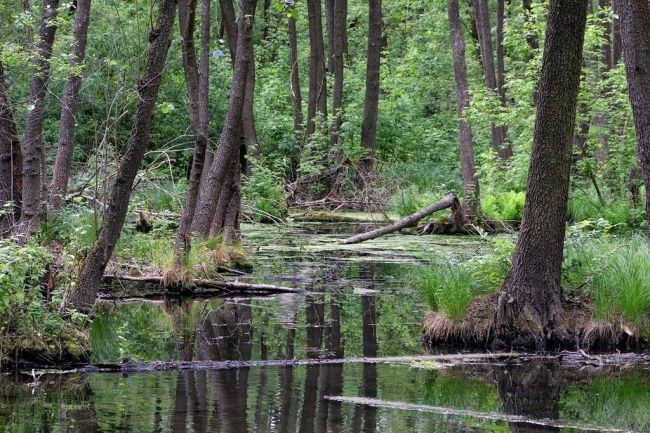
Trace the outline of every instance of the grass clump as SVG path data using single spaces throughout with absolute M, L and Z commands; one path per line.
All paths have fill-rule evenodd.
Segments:
M 594 303 L 594 315 L 599 320 L 606 320 L 617 314 L 621 314 L 624 320 L 633 324 L 638 325 L 646 319 L 650 303 L 650 253 L 646 244 L 636 241 L 629 244 L 610 257 L 605 267 L 594 275 L 590 290 Z
M 261 161 L 254 159 L 248 160 L 252 166 L 252 175 L 244 179 L 242 190 L 242 195 L 243 205 L 251 216 L 253 220 L 260 222 L 280 222 L 285 220 L 288 214 L 287 197 L 284 185 L 285 183 L 281 176 L 269 168 Z
M 424 293 L 428 306 L 433 310 L 444 314 L 453 321 L 461 321 L 464 317 L 475 294 L 472 289 L 473 285 L 473 276 L 470 267 L 465 264 L 456 264 L 437 262 L 433 262 L 430 266 L 422 272 L 419 278 L 419 283 Z

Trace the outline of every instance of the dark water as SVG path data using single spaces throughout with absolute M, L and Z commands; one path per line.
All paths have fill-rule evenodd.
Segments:
M 439 369 L 432 363 L 379 364 L 358 363 L 139 374 L 44 375 L 36 384 L 31 377 L 0 376 L 0 432 L 357 432 L 510 432 L 637 431 L 650 431 L 650 374 L 646 366 L 605 371 L 563 369 L 551 362 L 533 362 L 521 365 L 485 365 Z M 95 362 L 170 360 L 247 360 L 409 355 L 424 354 L 419 341 L 425 306 L 412 283 L 415 270 L 429 254 L 475 254 L 481 243 L 471 239 L 427 237 L 390 238 L 347 249 L 332 248 L 331 240 L 345 235 L 332 233 L 319 226 L 301 226 L 281 230 L 271 227 L 248 227 L 244 235 L 257 272 L 250 279 L 309 288 L 309 296 L 285 295 L 269 298 L 235 298 L 185 302 L 104 304 L 91 332 Z M 379 407 L 327 399 L 331 396 L 377 398 Z M 524 416 L 514 420 L 506 415 Z

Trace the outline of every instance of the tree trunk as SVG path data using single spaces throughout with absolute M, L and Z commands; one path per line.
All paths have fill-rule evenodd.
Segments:
M 228 166 L 233 159 L 238 159 L 239 134 L 241 129 L 242 110 L 244 102 L 248 69 L 252 60 L 252 21 L 250 17 L 254 9 L 254 0 L 242 0 L 238 33 L 237 52 L 228 111 L 224 124 L 220 139 L 209 174 L 203 189 L 200 193 L 192 228 L 199 236 L 204 238 L 208 236 L 217 205 L 215 198 L 227 180 Z
M 490 21 L 487 0 L 473 0 L 473 7 L 476 18 L 479 41 L 479 45 L 483 67 L 484 79 L 487 88 L 498 95 L 501 93 L 497 83 L 497 77 L 495 69 L 490 26 Z M 492 148 L 501 160 L 508 160 L 512 155 L 512 150 L 506 139 L 506 129 L 502 126 L 497 125 L 493 122 L 491 128 L 491 136 Z
M 526 37 L 527 42 L 531 49 L 535 50 L 539 48 L 539 45 L 535 34 L 528 34 Z M 530 15 L 532 11 L 532 0 L 523 0 L 523 7 L 527 14 L 526 20 L 528 21 L 529 20 L 528 15 Z
M 504 84 L 505 82 L 505 55 L 503 41 L 504 36 L 505 6 L 505 0 L 497 0 L 497 10 L 496 33 L 496 61 L 497 59 L 496 78 L 497 88 L 501 101 L 504 106 L 506 105 L 506 96 Z M 507 134 L 507 130 L 502 133 Z
M 334 73 L 335 40 L 336 30 L 335 28 L 336 24 L 336 20 L 335 16 L 337 11 L 336 6 L 337 0 L 325 0 L 326 10 L 327 40 L 328 38 L 327 51 L 327 72 L 331 74 Z M 347 9 L 347 1 L 345 6 Z
M 13 115 L 12 105 L 5 82 L 3 66 L 0 62 L 0 211 L 8 213 L 0 215 L 0 236 L 11 229 L 16 221 L 20 218 L 20 210 L 22 190 L 22 168 L 23 158 L 21 145 Z M 11 202 L 11 207 L 7 204 Z
M 137 83 L 138 108 L 134 118 L 131 134 L 117 172 L 108 205 L 104 214 L 102 228 L 96 241 L 86 259 L 76 285 L 70 294 L 67 303 L 81 310 L 89 310 L 93 307 L 98 289 L 100 285 L 104 271 L 113 252 L 125 220 L 134 179 L 142 163 L 149 137 L 155 105 L 157 99 L 168 50 L 171 43 L 172 30 L 176 11 L 176 0 L 161 0 L 156 25 L 149 35 L 150 44 L 147 63 L 142 77 Z
M 67 191 L 72 162 L 75 137 L 75 114 L 82 77 L 80 67 L 84 64 L 91 5 L 91 0 L 77 0 L 73 36 L 75 41 L 70 66 L 72 70 L 65 86 L 62 104 L 57 152 L 50 190 L 49 203 L 52 208 L 59 209 Z
M 361 186 L 365 185 L 364 177 L 373 171 L 376 148 L 376 135 L 378 111 L 380 83 L 380 68 L 382 44 L 383 21 L 382 12 L 382 0 L 369 0 L 368 4 L 369 10 L 369 21 L 366 78 L 366 85 L 362 127 L 361 134 L 361 146 L 366 150 L 367 154 L 361 162 L 359 178 Z
M 179 270 L 185 262 L 191 248 L 191 236 L 190 229 L 194 215 L 204 166 L 207 144 L 209 140 L 208 124 L 209 63 L 210 15 L 210 0 L 202 0 L 201 11 L 201 40 L 200 69 L 197 65 L 194 43 L 194 29 L 196 0 L 180 0 L 178 4 L 179 16 L 179 24 L 182 37 L 182 44 L 183 62 L 190 106 L 190 118 L 195 140 L 195 145 L 190 174 L 189 186 L 185 202 L 182 211 L 178 230 L 176 236 L 174 249 L 175 261 L 175 270 Z
M 331 39 L 333 44 L 330 49 L 330 60 L 334 77 L 333 98 L 332 106 L 333 124 L 331 134 L 331 141 L 336 150 L 335 154 L 339 159 L 342 142 L 340 135 L 340 129 L 342 122 L 342 115 L 341 111 L 343 98 L 344 72 L 344 60 L 343 56 L 345 47 L 347 20 L 347 0 L 335 0 L 335 5 L 332 30 L 333 34 Z
M 302 102 L 298 62 L 297 34 L 295 17 L 289 15 L 288 22 L 289 56 L 290 64 L 290 84 L 293 101 L 294 132 L 296 140 L 292 154 L 290 180 L 295 181 L 297 177 L 297 173 L 299 168 L 303 139 L 303 125 Z
M 650 31 L 650 7 L 647 0 L 631 0 L 627 1 L 618 1 L 618 5 L 621 22 L 621 38 L 630 100 L 635 124 L 639 162 L 642 170 L 646 188 L 646 219 L 650 221 L 650 168 Z M 650 226 L 647 227 L 649 237 L 650 235 Z
M 43 8 L 38 41 L 35 46 L 31 61 L 33 65 L 33 77 L 31 82 L 28 106 L 30 110 L 25 123 L 24 144 L 23 177 L 22 208 L 19 231 L 23 234 L 28 234 L 35 229 L 41 212 L 42 186 L 42 178 L 47 173 L 42 173 L 43 146 L 44 146 L 42 134 L 45 115 L 45 98 L 47 93 L 50 76 L 50 62 L 56 30 L 56 22 L 59 0 L 43 0 Z
M 546 342 L 561 343 L 565 332 L 558 327 L 562 316 L 560 277 L 565 231 L 570 172 L 572 160 L 572 143 L 576 114 L 577 97 L 579 86 L 586 18 L 587 0 L 551 0 L 549 10 L 544 53 L 538 95 L 538 103 L 524 214 L 511 269 L 501 290 L 496 318 L 498 327 L 497 338 L 506 345 L 545 348 Z
M 622 55 L 621 27 L 620 10 L 620 4 L 622 0 L 612 0 L 611 4 L 613 13 L 612 24 L 611 23 L 612 28 L 611 32 L 612 34 L 612 38 L 611 61 L 612 67 L 617 65 L 621 59 Z
M 327 93 L 325 67 L 324 48 L 321 13 L 321 0 L 307 0 L 308 17 L 309 25 L 310 53 L 309 70 L 309 86 L 307 118 L 307 137 L 311 136 L 314 132 L 318 112 L 324 122 L 327 117 L 327 103 L 326 105 Z
M 458 0 L 448 0 L 448 16 L 451 36 L 454 73 L 456 88 L 456 97 L 457 113 L 459 117 L 459 132 L 460 156 L 463 179 L 463 200 L 462 209 L 465 216 L 478 217 L 480 208 L 479 182 L 476 173 L 473 153 L 472 132 L 469 123 L 463 118 L 464 112 L 469 106 L 469 87 L 466 67 L 465 52 L 465 45 L 459 9 Z

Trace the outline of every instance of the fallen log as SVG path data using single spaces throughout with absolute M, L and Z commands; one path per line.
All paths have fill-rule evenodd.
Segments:
M 304 289 L 273 285 L 242 282 L 238 281 L 220 280 L 196 279 L 192 280 L 191 289 L 180 292 L 171 290 L 163 285 L 159 276 L 148 276 L 104 275 L 103 280 L 104 289 L 101 296 L 104 299 L 118 299 L 122 297 L 131 298 L 138 295 L 148 298 L 172 295 L 180 295 L 198 297 L 206 297 L 235 294 L 250 295 L 266 295 L 284 293 L 290 293 L 305 294 Z
M 462 213 L 458 199 L 454 192 L 450 192 L 442 198 L 436 202 L 408 216 L 389 225 L 363 233 L 352 236 L 341 241 L 342 244 L 353 244 L 373 239 L 399 230 L 408 227 L 415 225 L 418 221 L 430 215 L 435 212 L 448 208 L 452 208 L 452 218 L 454 221 L 458 220 L 462 226 Z
M 169 371 L 181 371 L 216 370 L 246 368 L 265 368 L 316 365 L 359 364 L 397 364 L 416 365 L 420 363 L 428 363 L 426 368 L 443 368 L 462 365 L 479 365 L 487 363 L 491 365 L 496 362 L 516 361 L 526 356 L 522 353 L 508 352 L 510 353 L 458 354 L 381 357 L 361 357 L 341 358 L 257 360 L 244 361 L 236 360 L 217 360 L 192 361 L 142 362 L 128 361 L 120 363 L 105 363 L 88 365 L 70 369 L 44 369 L 36 371 L 37 374 L 98 373 L 139 373 Z

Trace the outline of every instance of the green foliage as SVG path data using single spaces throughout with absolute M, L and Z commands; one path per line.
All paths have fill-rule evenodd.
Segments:
M 589 221 L 603 221 L 611 225 L 609 231 L 618 231 L 631 228 L 640 228 L 645 226 L 645 217 L 644 206 L 633 207 L 629 202 L 619 199 L 605 203 L 601 203 L 598 198 L 589 194 L 577 194 L 569 199 L 568 213 L 571 221 L 587 225 Z
M 58 311 L 59 293 L 54 297 L 54 301 L 47 300 L 42 291 L 42 279 L 48 268 L 51 256 L 47 249 L 38 245 L 33 241 L 25 245 L 20 245 L 11 240 L 0 240 L 0 360 L 6 353 L 18 348 L 40 351 L 54 355 L 64 353 L 79 355 L 85 352 L 86 337 L 80 330 L 85 324 L 85 316 L 73 311 L 69 311 L 70 318 L 64 318 Z
M 396 212 L 401 217 L 407 216 L 435 202 L 440 196 L 436 197 L 431 194 L 417 192 L 417 189 L 413 188 L 409 188 L 407 189 L 402 189 L 392 196 L 388 204 L 389 211 Z
M 255 220 L 260 221 L 281 221 L 285 219 L 287 215 L 287 199 L 284 187 L 284 180 L 275 172 L 270 169 L 261 161 L 254 159 L 250 159 L 252 175 L 244 180 L 242 191 L 242 197 L 244 205 L 249 208 Z
M 521 221 L 523 214 L 525 199 L 525 192 L 507 191 L 502 193 L 492 194 L 488 193 L 481 196 L 481 205 L 483 213 L 489 218 L 502 221 Z

